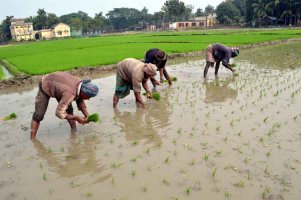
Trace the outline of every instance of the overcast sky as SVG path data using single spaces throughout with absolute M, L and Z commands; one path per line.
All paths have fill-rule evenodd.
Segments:
M 8 16 L 13 16 L 16 18 L 25 18 L 31 16 L 37 16 L 37 9 L 43 8 L 48 13 L 53 13 L 59 16 L 70 13 L 74 12 L 78 12 L 80 10 L 87 13 L 90 17 L 94 17 L 96 13 L 103 12 L 103 15 L 114 8 L 126 7 L 131 8 L 135 8 L 140 10 L 145 6 L 151 14 L 160 10 L 166 0 L 0 0 L 0 23 Z M 181 0 L 186 4 L 184 5 L 190 4 L 194 6 L 194 13 L 198 7 L 203 9 L 209 4 L 215 7 L 224 0 Z

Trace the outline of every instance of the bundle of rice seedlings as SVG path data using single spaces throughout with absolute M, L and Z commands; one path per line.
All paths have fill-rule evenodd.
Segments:
M 156 99 L 158 102 L 160 99 L 160 94 L 158 93 L 152 93 L 152 98 Z
M 88 120 L 88 122 L 98 122 L 99 121 L 99 117 L 98 113 L 94 113 L 94 114 L 89 115 Z
M 3 118 L 4 121 L 15 119 L 17 116 L 15 113 L 11 113 L 11 114 Z
M 160 99 L 161 98 L 159 93 L 155 92 L 153 93 L 152 93 L 150 98 L 153 98 L 157 100 L 158 102 Z M 148 93 L 144 92 L 143 95 L 146 95 Z

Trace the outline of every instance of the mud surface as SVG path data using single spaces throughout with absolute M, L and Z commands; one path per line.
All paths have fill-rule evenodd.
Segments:
M 222 66 L 218 78 L 213 77 L 214 69 L 210 68 L 208 80 L 201 78 L 205 61 L 186 61 L 179 64 L 168 64 L 168 72 L 179 80 L 170 87 L 166 84 L 158 85 L 157 90 L 161 95 L 161 101 L 145 99 L 148 107 L 146 111 L 136 106 L 133 93 L 120 101 L 116 110 L 112 109 L 112 97 L 114 92 L 115 78 L 114 72 L 108 72 L 104 77 L 93 80 L 100 86 L 100 95 L 87 102 L 90 113 L 98 112 L 101 117 L 101 122 L 79 126 L 76 132 L 71 133 L 66 121 L 56 118 L 54 112 L 57 104 L 55 100 L 51 100 L 45 118 L 42 122 L 35 143 L 29 140 L 29 128 L 37 87 L 31 86 L 19 91 L 0 92 L 1 115 L 5 116 L 13 112 L 17 113 L 17 120 L 0 121 L 0 195 L 2 199 L 147 199 L 231 199 L 235 200 L 272 199 L 281 199 L 296 200 L 301 196 L 301 148 L 300 144 L 301 140 L 301 72 L 300 68 L 283 70 L 252 64 L 249 60 L 235 60 L 239 74 L 236 78 Z

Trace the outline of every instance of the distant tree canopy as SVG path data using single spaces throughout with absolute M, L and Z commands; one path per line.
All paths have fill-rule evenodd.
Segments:
M 25 22 L 33 22 L 34 30 L 38 30 L 51 28 L 56 24 L 60 22 L 68 24 L 72 29 L 81 30 L 85 34 L 91 34 L 106 31 L 138 30 L 146 28 L 150 24 L 160 26 L 164 23 L 178 21 L 183 21 L 191 19 L 193 17 L 205 16 L 209 14 L 216 13 L 219 24 L 241 26 L 258 24 L 260 20 L 266 17 L 277 20 L 277 23 L 280 22 L 284 25 L 296 25 L 301 16 L 301 0 L 226 0 L 219 4 L 216 9 L 211 5 L 207 5 L 204 9 L 197 8 L 195 13 L 193 13 L 193 6 L 185 3 L 180 0 L 168 0 L 163 3 L 160 11 L 156 12 L 153 14 L 149 14 L 147 7 L 140 10 L 133 8 L 115 8 L 111 10 L 105 15 L 101 12 L 95 14 L 94 18 L 91 17 L 86 13 L 82 11 L 75 13 L 66 14 L 59 17 L 52 13 L 48 13 L 43 9 L 38 9 L 36 16 L 32 16 L 25 18 Z M 10 27 L 10 21 L 14 16 L 7 16 L 0 25 L 0 42 L 11 40 Z

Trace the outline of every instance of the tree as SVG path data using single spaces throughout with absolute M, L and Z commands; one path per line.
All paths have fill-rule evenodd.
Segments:
M 47 28 L 47 15 L 44 9 L 39 9 L 37 12 L 38 15 L 35 17 L 34 17 L 33 21 L 33 25 L 35 30 L 39 30 Z
M 185 6 L 185 10 L 183 18 L 183 20 L 189 20 L 192 16 L 192 11 L 194 7 L 192 7 L 194 6 L 190 4 Z
M 165 12 L 161 11 L 157 12 L 155 12 L 153 18 L 153 20 L 154 24 L 159 25 L 160 25 L 165 22 Z
M 207 5 L 205 8 L 205 13 L 206 15 L 210 14 L 215 13 L 215 10 L 213 6 L 211 5 Z
M 197 17 L 206 16 L 205 11 L 204 13 L 203 9 L 199 8 L 196 10 L 195 16 Z
M 109 21 L 112 25 L 115 30 L 121 31 L 129 29 L 134 29 L 135 26 L 138 26 L 142 19 L 142 15 L 140 11 L 134 8 L 114 8 L 113 10 L 109 11 L 106 15 Z
M 178 21 L 179 19 L 179 18 L 183 17 L 184 14 L 185 16 L 185 12 L 186 8 L 184 3 L 178 0 L 169 0 L 165 2 L 161 10 L 167 14 L 170 18 L 171 21 Z
M 46 23 L 47 28 L 50 28 L 54 25 L 60 22 L 58 17 L 54 14 L 53 13 L 49 13 L 47 16 Z
M 94 18 L 93 20 L 94 28 L 95 26 L 94 30 L 100 32 L 98 31 L 102 31 L 104 27 L 106 22 L 106 18 L 103 15 L 101 11 L 100 13 L 96 13 Z
M 256 0 L 252 5 L 256 18 L 261 18 L 268 15 L 269 9 L 268 0 Z
M 0 34 L 0 38 L 1 42 L 4 42 L 12 39 L 11 32 L 10 33 L 11 19 L 15 18 L 12 16 L 6 16 L 6 19 L 3 20 L 1 24 Z
M 293 25 L 297 23 L 297 15 L 298 13 L 300 17 L 300 5 L 301 7 L 300 0 L 285 0 L 284 3 L 285 7 L 281 15 L 281 18 L 287 19 L 285 18 L 288 17 L 289 21 L 288 20 L 289 25 Z
M 222 24 L 233 25 L 237 25 L 239 22 L 241 15 L 239 10 L 233 3 L 229 1 L 225 1 L 218 5 L 216 9 L 217 20 Z
M 78 30 L 82 29 L 83 33 L 93 32 L 93 28 L 91 25 L 91 21 L 94 20 L 90 17 L 89 17 L 87 13 L 80 11 L 76 12 L 78 13 L 72 13 L 65 15 L 60 16 L 59 20 L 64 23 L 68 24 L 71 28 L 76 28 L 74 29 Z

